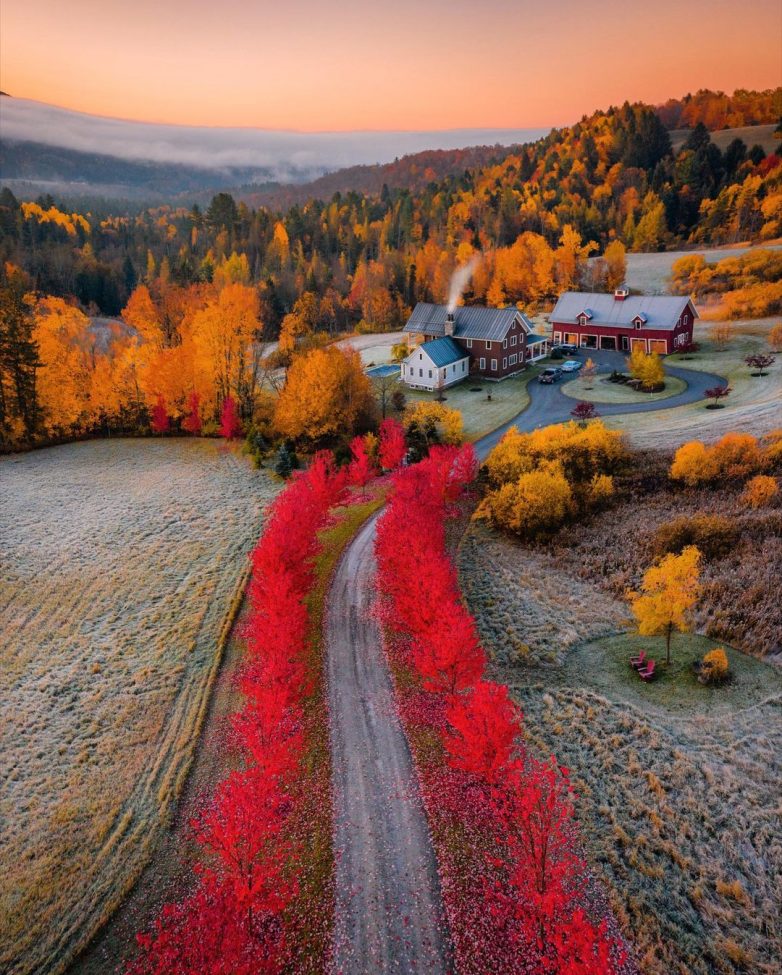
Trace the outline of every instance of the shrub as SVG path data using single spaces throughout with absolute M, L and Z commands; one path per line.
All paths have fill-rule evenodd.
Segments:
M 715 684 L 721 683 L 725 681 L 729 674 L 729 663 L 727 655 L 723 648 L 716 648 L 705 654 L 701 662 L 700 671 L 700 678 L 704 683 Z
M 488 517 L 499 527 L 530 537 L 553 531 L 562 525 L 571 512 L 573 496 L 572 490 L 559 465 L 551 464 L 546 468 L 521 474 L 516 482 L 505 484 L 498 490 L 490 493 L 476 512 L 476 517 Z
M 735 523 L 728 518 L 718 515 L 684 516 L 662 524 L 655 532 L 653 542 L 654 553 L 658 558 L 668 554 L 680 554 L 688 545 L 695 545 L 707 559 L 717 559 L 728 555 L 736 544 L 738 533 Z
M 748 507 L 755 508 L 765 507 L 778 494 L 779 488 L 775 478 L 767 475 L 757 475 L 748 482 L 742 496 L 742 500 Z
M 708 447 L 700 441 L 691 441 L 682 445 L 676 452 L 670 471 L 671 479 L 683 481 L 689 487 L 711 482 L 719 478 L 743 479 L 763 469 L 767 462 L 766 454 L 756 438 L 750 434 L 728 433 L 712 446 Z

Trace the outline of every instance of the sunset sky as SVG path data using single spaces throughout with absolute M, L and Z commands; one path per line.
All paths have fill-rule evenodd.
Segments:
M 343 0 L 335 4 L 311 0 L 2 0 L 0 7 L 0 88 L 12 95 L 119 118 L 199 125 L 250 126 L 318 131 L 548 126 L 569 123 L 583 114 L 630 98 L 656 103 L 704 86 L 731 91 L 736 87 L 767 88 L 782 84 L 782 6 L 778 0 L 649 0 L 640 4 L 614 0 L 530 2 L 526 0 L 392 0 Z

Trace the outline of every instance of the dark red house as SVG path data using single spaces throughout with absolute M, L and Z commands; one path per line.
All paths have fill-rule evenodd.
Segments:
M 562 294 L 549 317 L 554 344 L 567 343 L 590 349 L 606 349 L 628 353 L 637 348 L 662 355 L 670 354 L 692 343 L 694 322 L 698 315 L 689 297 L 662 295 L 642 296 L 630 295 L 627 287 L 620 287 L 613 294 L 570 292 Z
M 527 363 L 546 355 L 550 349 L 548 336 L 535 334 L 530 319 L 515 307 L 498 309 L 481 306 L 459 306 L 450 311 L 447 306 L 418 302 L 404 328 L 411 349 L 418 344 L 446 337 L 451 338 L 462 352 L 469 356 L 469 373 L 487 379 L 500 380 L 522 371 Z M 404 369 L 402 379 L 413 385 Z

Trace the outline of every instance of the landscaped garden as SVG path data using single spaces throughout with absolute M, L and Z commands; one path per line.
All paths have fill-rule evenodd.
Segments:
M 561 388 L 564 394 L 580 401 L 588 401 L 597 403 L 630 404 L 653 402 L 664 400 L 679 394 L 687 388 L 686 381 L 666 373 L 663 390 L 648 392 L 625 383 L 615 382 L 603 373 L 590 378 L 579 374 L 574 380 L 564 383 Z

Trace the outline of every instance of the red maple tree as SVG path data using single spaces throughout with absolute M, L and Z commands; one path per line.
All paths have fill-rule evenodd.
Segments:
M 237 410 L 236 403 L 232 396 L 227 396 L 224 401 L 221 412 L 221 418 L 218 433 L 223 437 L 229 440 L 239 438 L 242 434 L 242 425 Z
M 168 432 L 170 428 L 170 420 L 168 414 L 165 400 L 162 395 L 158 395 L 156 402 L 151 414 L 150 427 L 154 433 L 163 434 Z
M 198 392 L 194 391 L 189 394 L 187 407 L 188 411 L 187 415 L 182 422 L 182 429 L 191 434 L 196 435 L 200 434 L 202 430 L 202 419 L 200 413 L 200 396 Z

